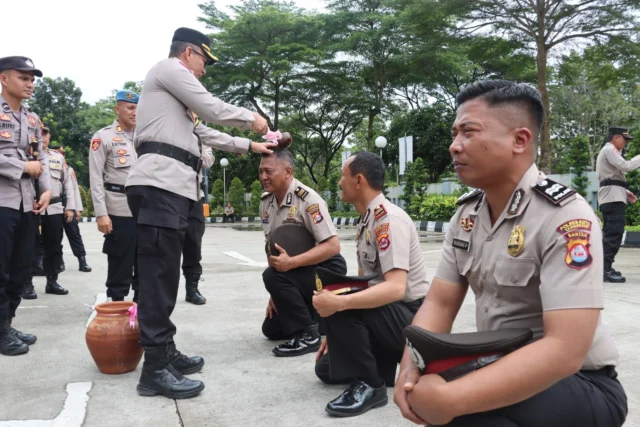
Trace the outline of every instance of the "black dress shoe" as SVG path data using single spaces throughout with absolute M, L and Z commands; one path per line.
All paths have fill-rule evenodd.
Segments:
M 0 354 L 11 356 L 19 355 L 27 353 L 29 350 L 29 346 L 25 343 L 18 339 L 13 333 L 10 326 L 9 322 L 7 320 L 0 322 Z
M 371 409 L 384 406 L 388 403 L 387 390 L 384 384 L 380 388 L 375 388 L 364 382 L 359 380 L 354 380 L 344 392 L 337 398 L 327 404 L 326 410 L 330 415 L 340 417 L 348 417 L 360 415 Z
M 79 271 L 84 272 L 90 272 L 92 271 L 91 267 L 87 264 L 85 256 L 80 256 L 79 258 L 78 256 L 79 266 Z
M 30 299 L 37 299 L 37 294 L 35 291 L 34 286 L 32 280 L 30 280 L 25 287 L 25 288 L 21 296 L 24 299 L 32 300 Z
M 189 357 L 178 351 L 174 343 L 167 345 L 167 356 L 170 364 L 179 372 L 183 375 L 193 374 L 199 372 L 203 367 L 205 362 L 203 358 L 199 356 Z
M 66 295 L 70 292 L 61 286 L 57 282 L 57 275 L 53 276 L 47 276 L 47 282 L 45 287 L 45 291 L 47 294 L 62 295 Z
M 604 282 L 615 283 L 624 283 L 626 282 L 626 278 L 625 278 L 621 275 L 616 274 L 615 270 L 611 269 L 604 272 Z
M 290 357 L 299 356 L 317 351 L 320 347 L 321 339 L 318 329 L 318 324 L 313 324 L 295 337 L 288 341 L 275 347 L 272 351 L 277 357 Z
M 37 337 L 34 335 L 21 332 L 12 327 L 10 327 L 11 333 L 19 340 L 23 342 L 28 345 L 33 345 L 37 341 Z

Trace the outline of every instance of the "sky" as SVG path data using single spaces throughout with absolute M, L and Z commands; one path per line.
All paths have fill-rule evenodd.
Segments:
M 8 0 L 2 7 L 3 18 L 2 27 L 5 43 L 0 46 L 0 57 L 17 55 L 30 57 L 47 78 L 68 77 L 83 91 L 83 101 L 91 104 L 110 95 L 113 89 L 120 89 L 126 81 L 142 81 L 150 67 L 167 56 L 174 30 L 184 25 L 208 33 L 205 25 L 196 20 L 202 15 L 198 5 L 208 0 L 30 0 L 26 3 L 17 0 Z M 293 0 L 301 7 L 312 9 L 323 9 L 324 0 Z M 215 0 L 216 7 L 230 13 L 228 6 L 240 4 L 242 0 Z

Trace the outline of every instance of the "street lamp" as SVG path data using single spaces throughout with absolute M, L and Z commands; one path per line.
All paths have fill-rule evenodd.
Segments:
M 380 157 L 382 157 L 382 149 L 386 147 L 387 143 L 387 139 L 383 136 L 378 136 L 375 140 L 375 144 L 380 150 Z
M 227 167 L 229 163 L 227 159 L 226 158 L 222 158 L 220 162 L 220 164 L 223 168 L 223 195 L 224 202 L 223 204 L 225 208 L 226 206 L 226 167 Z

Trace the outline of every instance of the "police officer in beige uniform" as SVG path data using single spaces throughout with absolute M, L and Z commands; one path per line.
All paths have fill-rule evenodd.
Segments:
M 205 220 L 203 207 L 205 202 L 205 189 L 202 188 L 203 184 L 202 171 L 199 175 L 200 188 L 199 199 L 193 206 L 188 215 L 188 224 L 185 236 L 183 255 L 182 268 L 186 283 L 186 301 L 196 305 L 202 305 L 206 303 L 206 299 L 200 292 L 198 287 L 201 275 L 202 275 L 201 256 L 202 239 L 205 231 Z M 213 166 L 215 159 L 212 149 L 207 146 L 202 146 L 202 168 L 207 169 Z M 206 138 L 209 128 L 203 125 L 197 125 L 195 131 L 199 137 Z
M 46 160 L 41 137 L 41 123 L 39 117 L 22 104 L 23 100 L 30 99 L 33 92 L 35 76 L 42 77 L 42 72 L 35 68 L 30 58 L 19 56 L 0 58 L 0 265 L 0 354 L 7 355 L 23 354 L 29 351 L 29 346 L 37 341 L 34 335 L 22 333 L 11 326 L 12 320 L 21 301 L 21 294 L 30 274 L 32 262 L 35 256 L 36 220 L 35 215 L 46 211 L 51 197 L 51 184 L 48 168 L 42 165 Z M 34 180 L 37 180 L 40 194 L 37 201 Z M 37 155 L 37 160 L 31 160 L 30 155 Z
M 79 271 L 84 272 L 91 272 L 92 270 L 86 261 L 86 251 L 83 242 L 78 223 L 81 219 L 83 207 L 76 175 L 74 169 L 69 166 L 69 174 L 71 175 L 74 192 L 74 198 L 75 206 L 68 205 L 69 201 L 67 199 L 67 206 L 75 211 L 75 215 L 71 222 L 64 222 L 64 232 L 66 235 L 73 253 L 78 260 L 79 264 Z
M 380 157 L 373 153 L 364 151 L 353 154 L 343 165 L 341 178 L 342 200 L 353 204 L 361 216 L 357 226 L 356 241 L 359 276 L 377 275 L 365 290 L 347 295 L 337 295 L 326 289 L 313 297 L 313 303 L 319 314 L 325 318 L 327 327 L 327 338 L 317 356 L 316 373 L 321 380 L 328 383 L 351 381 L 350 385 L 342 394 L 327 405 L 326 412 L 336 416 L 355 416 L 387 403 L 387 387 L 393 387 L 397 370 L 404 348 L 403 329 L 411 323 L 423 300 L 428 288 L 423 254 L 414 222 L 405 211 L 388 201 L 382 192 L 386 168 Z
M 420 375 L 409 351 L 405 351 L 395 391 L 395 400 L 406 418 L 421 424 L 454 426 L 531 427 L 620 427 L 627 415 L 627 398 L 617 378 L 618 351 L 610 333 L 602 322 L 601 314 L 604 304 L 602 246 L 600 224 L 590 205 L 573 190 L 549 179 L 536 168 L 537 140 L 544 118 L 544 110 L 539 92 L 525 84 L 494 80 L 477 82 L 465 88 L 457 97 L 457 116 L 452 128 L 453 142 L 450 148 L 458 178 L 465 184 L 477 190 L 461 198 L 445 238 L 440 262 L 426 298 L 413 323 L 431 332 L 449 333 L 469 287 L 474 292 L 477 331 L 492 331 L 511 328 L 529 328 L 535 333 L 533 341 L 491 364 L 460 378 L 447 382 L 438 375 Z
M 132 91 L 122 90 L 116 93 L 116 105 L 115 110 L 117 118 L 112 124 L 96 132 L 92 137 L 89 153 L 89 165 L 91 193 L 99 231 L 104 233 L 103 253 L 108 256 L 108 269 L 106 281 L 107 295 L 114 301 L 123 301 L 131 289 L 134 293 L 133 300 L 137 302 L 138 280 L 138 269 L 136 259 L 136 222 L 129 208 L 125 192 L 125 184 L 130 170 L 138 157 L 133 144 L 133 137 L 136 121 L 136 112 L 139 96 Z
M 604 282 L 623 283 L 627 280 L 612 267 L 623 238 L 625 222 L 625 209 L 628 202 L 633 204 L 637 202 L 636 196 L 628 190 L 625 174 L 640 167 L 640 154 L 628 162 L 621 154 L 627 144 L 633 137 L 626 128 L 614 127 L 609 129 L 608 141 L 601 150 L 597 158 L 596 171 L 600 186 L 598 197 L 599 208 L 603 215 Z
M 340 245 L 336 229 L 329 214 L 326 202 L 313 190 L 294 178 L 293 173 L 293 158 L 287 149 L 277 149 L 273 155 L 263 156 L 259 171 L 259 178 L 266 192 L 262 197 L 259 209 L 266 239 L 282 224 L 290 223 L 303 225 L 314 237 L 317 246 L 296 256 L 289 256 L 284 248 L 278 249 L 280 254 L 268 256 L 269 266 L 263 273 L 264 286 L 270 295 L 265 319 L 262 326 L 263 335 L 272 340 L 290 340 L 273 348 L 274 355 L 281 357 L 297 356 L 317 351 L 321 343 L 318 323 L 314 319 L 315 311 L 312 304 L 312 299 L 315 286 L 315 267 L 320 266 L 341 274 L 347 273 L 346 262 L 340 254 Z
M 248 139 L 233 137 L 211 129 L 205 131 L 216 138 L 205 138 L 195 133 L 196 118 L 223 126 L 232 126 L 265 134 L 269 130 L 266 120 L 256 113 L 222 102 L 207 91 L 198 80 L 205 73 L 205 65 L 214 63 L 216 59 L 211 52 L 209 37 L 193 29 L 179 28 L 174 34 L 168 58 L 154 65 L 145 78 L 138 107 L 134 142 L 139 157 L 132 167 L 126 182 L 126 192 L 129 206 L 137 224 L 139 280 L 141 297 L 138 312 L 141 343 L 145 350 L 145 359 L 137 390 L 140 395 L 149 396 L 160 394 L 170 398 L 189 398 L 199 394 L 204 387 L 203 382 L 187 379 L 182 375 L 198 372 L 205 363 L 201 357 L 188 357 L 177 351 L 174 339 L 176 328 L 169 318 L 175 306 L 179 285 L 180 265 L 189 213 L 200 197 L 199 174 L 202 162 L 201 144 L 236 153 L 245 153 L 251 150 L 264 153 L 277 144 L 252 142 Z

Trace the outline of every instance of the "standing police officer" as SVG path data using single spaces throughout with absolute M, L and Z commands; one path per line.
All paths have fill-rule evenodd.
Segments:
M 623 283 L 627 280 L 612 267 L 623 238 L 625 223 L 625 210 L 627 202 L 634 204 L 637 200 L 636 196 L 628 190 L 625 174 L 640 167 L 640 154 L 629 161 L 625 160 L 622 154 L 625 147 L 632 138 L 627 128 L 613 127 L 609 129 L 608 141 L 597 156 L 596 171 L 600 186 L 598 197 L 599 208 L 603 215 L 604 224 L 603 235 L 604 265 L 604 282 Z
M 11 324 L 21 300 L 21 294 L 24 286 L 28 279 L 35 253 L 36 218 L 34 214 L 40 214 L 47 209 L 51 196 L 51 185 L 48 169 L 41 164 L 46 161 L 41 138 L 41 123 L 39 117 L 22 104 L 22 100 L 31 98 L 33 92 L 35 76 L 42 77 L 42 72 L 35 68 L 31 59 L 20 56 L 0 58 L 0 234 L 0 307 L 0 355 L 16 355 L 28 352 L 28 345 L 35 343 L 36 339 L 35 335 L 25 334 L 13 328 Z M 36 155 L 30 143 L 37 144 L 37 160 L 30 160 L 29 155 Z M 34 178 L 38 182 L 40 194 L 37 200 L 34 184 Z
M 78 222 L 81 218 L 83 207 L 76 175 L 74 169 L 69 166 L 69 172 L 71 176 L 74 190 L 74 196 L 75 206 L 68 206 L 75 211 L 75 215 L 71 222 L 64 222 L 64 230 L 74 255 L 78 259 L 79 265 L 79 271 L 84 272 L 91 272 L 92 270 L 86 261 L 86 253 L 79 227 Z
M 136 224 L 128 205 L 125 192 L 125 184 L 132 165 L 136 162 L 137 158 L 133 143 L 133 136 L 136 123 L 136 113 L 139 96 L 132 91 L 117 91 L 115 112 L 118 117 L 112 124 L 98 131 L 93 135 L 89 152 L 90 186 L 98 228 L 104 235 L 103 253 L 108 256 L 108 269 L 106 282 L 107 294 L 113 301 L 122 301 L 129 293 L 130 287 L 134 292 L 133 301 L 137 301 L 138 280 L 136 256 Z
M 180 258 L 183 248 L 189 213 L 200 196 L 199 174 L 202 162 L 201 143 L 232 152 L 245 153 L 250 149 L 263 153 L 276 144 L 252 142 L 248 139 L 226 136 L 215 141 L 199 137 L 194 132 L 197 118 L 225 126 L 232 126 L 264 134 L 269 130 L 266 120 L 258 114 L 223 102 L 211 95 L 198 80 L 204 74 L 206 65 L 215 63 L 217 59 L 211 53 L 209 37 L 193 29 L 179 28 L 174 34 L 168 59 L 162 60 L 151 69 L 145 78 L 137 114 L 135 144 L 139 159 L 132 167 L 126 182 L 126 194 L 131 211 L 137 220 L 139 277 L 141 297 L 138 311 L 141 342 L 145 350 L 145 358 L 137 390 L 139 395 L 150 396 L 161 394 L 170 398 L 189 398 L 199 394 L 204 387 L 203 382 L 186 379 L 183 375 L 198 372 L 205 363 L 201 357 L 187 357 L 178 351 L 173 338 L 177 329 L 169 318 L 175 306 L 179 286 Z M 211 133 L 223 135 L 211 129 Z
M 316 245 L 299 255 L 291 256 L 282 248 L 277 248 L 280 254 L 268 256 L 269 266 L 263 273 L 264 285 L 270 296 L 262 329 L 264 335 L 271 340 L 290 340 L 273 348 L 273 353 L 279 357 L 299 356 L 318 350 L 321 344 L 319 326 L 315 319 L 315 311 L 312 304 L 313 293 L 315 289 L 315 267 L 320 266 L 339 274 L 346 274 L 347 270 L 345 259 L 340 255 L 340 244 L 336 229 L 329 214 L 326 202 L 317 193 L 294 178 L 293 171 L 293 158 L 287 149 L 277 149 L 273 155 L 263 156 L 259 170 L 259 179 L 266 192 L 262 197 L 259 209 L 263 225 L 264 233 L 267 239 L 281 226 L 288 223 L 301 224 L 312 235 Z
M 206 303 L 206 299 L 200 292 L 198 288 L 200 278 L 202 274 L 201 258 L 201 252 L 202 240 L 205 230 L 205 220 L 203 207 L 205 202 L 203 185 L 202 172 L 199 173 L 200 190 L 200 197 L 189 212 L 187 229 L 185 235 L 183 254 L 182 268 L 186 283 L 186 296 L 185 300 L 196 305 L 202 305 Z M 202 167 L 206 169 L 210 168 L 214 163 L 215 159 L 212 149 L 207 146 L 202 146 Z M 198 125 L 195 130 L 196 134 L 205 136 L 207 127 L 203 125 Z

